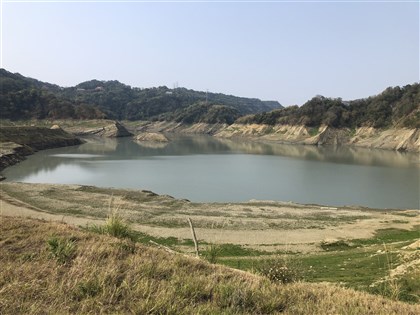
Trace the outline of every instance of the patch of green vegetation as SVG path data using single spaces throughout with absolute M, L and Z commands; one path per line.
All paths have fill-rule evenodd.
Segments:
M 99 294 L 102 290 L 101 284 L 99 282 L 97 278 L 79 282 L 75 288 L 73 295 L 75 299 L 79 301 L 88 298 L 94 297 Z
M 156 237 L 143 233 L 139 232 L 135 232 L 135 241 L 145 244 L 150 244 L 150 241 L 169 247 L 184 246 L 194 247 L 194 244 L 192 240 L 188 239 L 180 239 L 173 237 Z
M 386 229 L 381 229 L 376 232 L 374 237 L 369 239 L 356 239 L 351 241 L 356 245 L 370 245 L 397 242 L 409 241 L 420 237 L 420 226 L 416 225 L 413 230 L 396 229 L 392 228 Z
M 312 128 L 307 128 L 309 129 L 308 131 L 310 136 L 312 137 L 318 134 L 319 132 L 319 127 L 314 127 Z
M 234 256 L 238 257 L 249 256 L 255 256 L 264 255 L 268 253 L 261 251 L 244 247 L 240 245 L 225 243 L 227 244 L 221 244 L 219 245 L 220 249 L 219 254 L 220 252 L 220 256 L 227 257 Z
M 404 212 L 396 211 L 392 214 L 396 215 L 408 217 L 415 217 L 419 215 L 417 211 L 416 212 L 412 211 L 414 212 Z
M 373 238 L 367 239 L 353 240 L 349 242 L 342 240 L 336 242 L 320 244 L 322 248 L 328 252 L 303 255 L 282 254 L 288 259 L 290 266 L 299 266 L 304 280 L 308 282 L 326 282 L 339 283 L 351 288 L 366 291 L 404 301 L 418 303 L 420 294 L 420 272 L 416 269 L 410 271 L 395 280 L 374 286 L 372 284 L 382 280 L 388 276 L 390 271 L 402 262 L 397 249 L 409 244 L 419 237 L 419 226 L 412 230 L 392 229 L 379 229 Z M 249 271 L 258 272 L 261 263 L 268 258 L 263 258 L 246 256 L 239 257 L 220 257 L 217 262 L 230 267 Z M 270 270 L 276 276 L 286 275 L 284 268 L 280 266 Z M 387 244 L 384 251 L 384 244 Z
M 325 281 L 329 282 L 342 283 L 349 287 L 366 290 L 371 283 L 387 275 L 389 271 L 389 260 L 393 261 L 393 267 L 394 267 L 398 256 L 394 253 L 384 253 L 376 254 L 357 249 L 340 252 L 333 252 L 321 254 L 311 255 L 295 258 L 301 263 L 303 268 L 307 271 L 305 275 L 305 280 L 311 282 L 320 282 Z
M 354 137 L 356 135 L 357 129 L 353 127 L 351 129 L 350 127 L 348 134 L 350 137 Z
M 95 225 L 87 226 L 86 229 L 96 233 L 103 234 L 107 234 L 119 238 L 127 238 L 133 240 L 136 238 L 135 233 L 123 219 L 115 212 L 111 212 L 109 216 L 104 225 Z
M 401 224 L 405 224 L 410 222 L 406 220 L 405 220 L 392 220 L 392 223 Z
M 51 257 L 56 259 L 60 264 L 65 264 L 69 262 L 74 258 L 76 249 L 75 240 L 73 239 L 69 239 L 56 237 L 52 237 L 47 240 L 48 247 Z
M 349 243 L 343 240 L 338 240 L 340 241 L 332 242 L 322 242 L 320 246 L 321 246 L 322 249 L 326 251 L 331 251 L 346 250 L 356 247 L 352 244 L 349 244 Z
M 292 262 L 285 256 L 280 256 L 270 259 L 260 260 L 256 268 L 256 272 L 268 278 L 270 281 L 283 284 L 292 283 L 303 279 L 303 272 L 299 264 L 296 264 L 296 261 Z

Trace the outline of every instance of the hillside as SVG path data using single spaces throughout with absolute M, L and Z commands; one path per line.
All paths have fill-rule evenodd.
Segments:
M 295 283 L 284 285 L 275 284 L 260 276 L 216 265 L 212 265 L 201 260 L 167 252 L 124 239 L 82 231 L 68 225 L 30 219 L 1 217 L 0 252 L 0 288 L 2 295 L 0 302 L 0 314 L 25 314 L 126 313 L 149 314 L 334 314 L 418 314 L 419 306 L 396 302 L 384 298 L 326 284 Z
M 13 120 L 24 119 L 87 119 L 104 118 L 105 114 L 96 106 L 79 101 L 66 100 L 58 95 L 61 90 L 59 86 L 43 82 L 16 74 L 11 73 L 3 69 L 0 69 L 0 101 L 1 105 L 0 114 L 0 118 Z
M 317 96 L 313 98 L 300 107 L 295 106 L 273 111 L 240 118 L 235 122 L 245 124 L 288 125 L 297 125 L 309 127 L 317 127 L 324 125 L 336 128 L 357 128 L 362 127 L 385 128 L 395 127 L 400 128 L 420 128 L 420 84 L 416 83 L 402 87 L 389 87 L 378 95 L 362 99 L 344 102 L 341 98 L 334 99 L 321 96 Z
M 93 80 L 80 83 L 74 87 L 64 88 L 29 78 L 0 69 L 0 78 L 2 110 L 1 117 L 8 119 L 55 119 L 68 118 L 83 119 L 106 118 L 124 120 L 164 120 L 191 123 L 205 122 L 210 123 L 231 123 L 239 117 L 245 115 L 268 111 L 282 107 L 277 101 L 262 101 L 258 99 L 238 97 L 219 93 L 201 92 L 182 88 L 170 89 L 165 86 L 145 89 L 135 88 L 116 81 L 103 81 Z

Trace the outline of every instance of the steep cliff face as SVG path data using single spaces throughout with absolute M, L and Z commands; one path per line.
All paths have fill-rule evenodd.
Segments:
M 234 124 L 220 130 L 215 136 L 223 138 L 247 138 L 257 140 L 266 140 L 287 143 L 315 145 L 346 145 L 371 148 L 375 148 L 404 151 L 420 152 L 420 129 L 396 128 L 386 129 L 386 130 L 364 127 L 353 130 L 346 128 L 334 128 L 326 126 L 322 126 L 319 128 L 312 128 L 303 126 L 277 125 L 273 126 L 260 124 Z
M 304 144 L 321 145 L 334 145 L 347 144 L 349 140 L 350 136 L 350 130 L 346 129 L 339 129 L 333 128 L 326 126 L 321 126 L 317 132 L 319 132 L 316 135 L 304 140 Z
M 356 133 L 355 136 L 350 139 L 349 144 L 364 147 L 387 149 L 403 151 L 409 151 L 420 152 L 420 129 L 409 129 L 405 128 L 399 129 L 377 130 L 373 128 L 359 128 Z

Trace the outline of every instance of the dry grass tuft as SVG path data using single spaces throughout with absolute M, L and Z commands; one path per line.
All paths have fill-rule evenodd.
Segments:
M 112 313 L 163 314 L 345 314 L 419 314 L 420 306 L 406 304 L 326 284 L 315 284 L 297 283 L 285 285 L 274 284 L 262 277 L 216 265 L 212 265 L 201 260 L 170 254 L 160 250 L 133 243 L 128 240 L 86 232 L 67 225 L 19 218 L 0 217 L 0 314 L 73 314 L 77 313 L 90 314 Z M 65 264 L 51 256 L 52 249 L 69 242 L 73 244 Z M 56 239 L 54 246 L 49 245 L 51 239 Z

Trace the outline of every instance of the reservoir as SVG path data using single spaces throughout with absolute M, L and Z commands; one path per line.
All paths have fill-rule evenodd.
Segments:
M 260 143 L 219 139 L 207 136 L 186 136 L 170 135 L 170 143 L 144 143 L 136 142 L 129 138 L 113 139 L 87 139 L 87 143 L 77 146 L 41 151 L 31 156 L 17 165 L 8 168 L 3 172 L 8 181 L 43 183 L 80 184 L 106 187 L 144 189 L 196 202 L 244 202 L 252 199 L 286 201 L 334 206 L 355 205 L 375 208 L 410 209 L 419 209 L 420 188 L 419 184 L 420 172 L 419 155 L 415 153 L 403 153 L 391 151 L 345 147 L 324 146 L 326 147 Z

